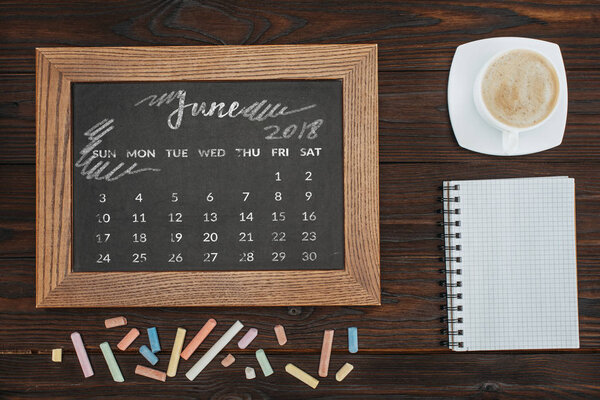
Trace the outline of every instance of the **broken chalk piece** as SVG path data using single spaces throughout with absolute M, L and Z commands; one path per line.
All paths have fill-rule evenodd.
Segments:
M 212 347 L 190 368 L 186 374 L 186 377 L 192 382 L 202 371 L 233 338 L 244 326 L 239 320 L 234 323 Z
M 152 328 L 147 328 L 147 332 L 149 340 L 150 346 L 151 351 L 154 353 L 160 352 L 161 349 L 158 335 L 156 327 L 150 327 Z
M 112 328 L 127 325 L 127 320 L 126 318 L 122 316 L 112 318 L 108 319 L 105 320 L 105 327 L 108 328 Z
M 318 372 L 319 377 L 327 377 L 333 340 L 334 330 L 325 330 L 324 333 L 321 354 L 320 362 Z
M 201 344 L 214 328 L 218 324 L 215 320 L 211 318 L 204 325 L 186 347 L 181 354 L 181 357 L 186 360 L 192 355 Z
M 221 362 L 221 363 L 224 367 L 228 367 L 231 365 L 235 362 L 235 358 L 232 354 L 228 354 Z
M 250 328 L 246 334 L 242 337 L 238 343 L 238 348 L 243 349 L 247 348 L 250 343 L 255 339 L 259 331 L 255 328 Z
M 150 364 L 155 365 L 159 360 L 157 356 L 145 345 L 142 345 L 139 349 L 139 351 L 142 355 Z
M 354 369 L 353 365 L 348 363 L 345 363 L 337 372 L 335 377 L 338 382 L 340 382 L 345 379 L 348 374 Z
M 62 362 L 62 348 L 55 348 L 57 349 L 52 349 L 52 361 L 55 362 Z
M 85 349 L 81 336 L 78 332 L 73 332 L 71 335 L 71 339 L 75 348 L 76 353 L 81 367 L 85 378 L 87 378 L 94 375 L 94 373 L 89 360 L 88 355 Z
M 254 368 L 250 367 L 246 367 L 245 370 L 246 379 L 250 380 L 255 378 L 256 376 Z
M 348 348 L 350 353 L 357 353 L 358 351 L 358 344 L 357 327 L 349 327 L 348 330 Z
M 263 349 L 260 349 L 256 351 L 256 357 L 265 377 L 269 376 L 273 374 L 273 370 L 269 362 Z
M 185 337 L 186 329 L 182 328 L 177 328 L 177 331 L 171 355 L 166 374 L 170 377 L 174 377 L 176 374 L 179 362 L 181 351 Z
M 288 363 L 285 367 L 286 372 L 303 382 L 312 388 L 315 389 L 319 383 L 319 381 L 291 363 Z
M 164 372 L 154 369 L 140 365 L 137 365 L 135 370 L 135 374 L 143 376 L 160 381 L 165 382 L 166 380 L 166 375 Z
M 284 327 L 281 325 L 276 325 L 274 328 L 275 333 L 279 344 L 281 346 L 285 345 L 287 343 L 287 339 Z
M 105 359 L 112 377 L 115 382 L 124 382 L 124 379 L 116 360 L 108 342 L 104 342 L 100 344 L 100 348 Z
M 140 334 L 138 329 L 134 328 L 132 328 L 123 338 L 117 345 L 117 348 L 122 351 L 126 350 L 132 343 Z

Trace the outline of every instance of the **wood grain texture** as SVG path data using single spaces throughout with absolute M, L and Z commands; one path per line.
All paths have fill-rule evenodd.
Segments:
M 0 3 L 0 257 L 0 398 L 104 398 L 108 397 L 248 399 L 253 398 L 357 398 L 591 399 L 600 398 L 598 377 L 600 340 L 600 110 L 600 37 L 598 33 L 599 4 L 593 2 L 546 0 L 532 2 L 484 1 L 430 1 L 426 2 L 360 1 L 182 1 L 69 1 Z M 35 309 L 35 48 L 43 46 L 117 46 L 291 43 L 378 43 L 379 58 L 379 117 L 382 307 L 263 307 L 243 308 Z M 443 178 L 468 179 L 569 174 L 576 182 L 580 350 L 545 353 L 518 352 L 454 354 L 438 346 L 440 335 L 437 237 L 437 187 Z M 561 45 L 569 86 L 569 111 L 564 142 L 555 149 L 524 157 L 496 158 L 459 149 L 449 123 L 446 101 L 448 71 L 456 46 L 473 40 L 508 35 L 550 40 Z M 223 322 L 214 332 L 223 333 L 227 324 L 239 318 L 260 330 L 254 345 L 264 347 L 276 372 L 271 379 L 244 380 L 243 367 L 256 361 L 251 353 L 236 353 L 238 371 L 221 368 L 216 359 L 194 384 L 181 376 L 164 384 L 131 375 L 140 358 L 134 346 L 130 352 L 116 355 L 128 381 L 119 385 L 112 382 L 97 349 L 91 353 L 97 376 L 84 381 L 69 342 L 69 333 L 80 328 L 88 346 L 107 340 L 114 345 L 126 333 L 102 330 L 104 317 L 126 314 L 137 327 L 156 325 L 170 339 L 179 324 L 196 330 L 211 316 Z M 280 370 L 289 361 L 316 374 L 323 329 L 336 328 L 331 370 L 348 361 L 357 367 L 341 385 L 327 380 L 315 392 Z M 360 351 L 356 356 L 345 353 L 343 328 L 358 325 Z M 282 348 L 276 345 L 272 325 L 284 324 L 290 342 Z M 65 363 L 56 365 L 50 361 L 50 348 L 65 346 Z M 172 342 L 162 339 L 168 354 Z
M 600 355 L 596 354 L 496 354 L 488 353 L 421 355 L 373 355 L 332 353 L 331 371 L 336 371 L 347 361 L 356 367 L 343 382 L 336 382 L 334 377 L 321 378 L 318 387 L 314 390 L 285 372 L 284 365 L 291 362 L 316 377 L 319 354 L 267 354 L 275 373 L 267 378 L 258 373 L 256 380 L 246 381 L 243 368 L 250 365 L 259 370 L 254 354 L 234 351 L 232 343 L 191 383 L 183 374 L 197 360 L 182 361 L 177 376 L 162 383 L 132 374 L 136 364 L 146 365 L 141 355 L 114 353 L 125 379 L 124 383 L 114 384 L 102 356 L 96 351 L 90 352 L 90 358 L 96 375 L 84 380 L 73 351 L 66 348 L 62 363 L 51 363 L 49 353 L 26 355 L 0 355 L 0 394 L 5 398 L 49 398 L 56 399 L 79 398 L 93 399 L 114 396 L 121 398 L 234 399 L 377 399 L 388 398 L 433 399 L 464 398 L 491 399 L 591 399 L 600 397 L 600 385 L 587 383 L 597 381 L 597 367 L 600 363 Z M 222 367 L 219 362 L 229 351 L 236 357 L 236 362 L 228 368 Z M 169 360 L 163 353 L 156 368 L 164 371 Z M 30 371 L 26 377 L 19 371 Z
M 389 2 L 384 0 L 365 2 L 354 0 L 341 2 L 333 1 L 282 1 L 265 3 L 248 0 L 230 2 L 217 0 L 205 1 L 178 1 L 170 2 L 131 0 L 130 1 L 77 3 L 58 1 L 39 5 L 34 2 L 1 5 L 0 13 L 17 17 L 4 19 L 0 27 L 2 42 L 0 57 L 0 72 L 33 72 L 34 48 L 52 46 L 98 46 L 116 44 L 127 46 L 166 45 L 227 45 L 343 43 L 379 43 L 381 47 L 381 68 L 385 70 L 447 70 L 455 47 L 471 40 L 497 36 L 521 36 L 553 41 L 561 46 L 568 69 L 596 69 L 600 55 L 590 49 L 600 45 L 596 24 L 598 11 L 595 5 L 576 1 L 547 0 L 538 2 L 470 1 Z
M 445 97 L 448 75 L 446 71 L 399 71 L 379 73 L 379 149 L 381 162 L 493 162 L 496 157 L 475 153 L 458 147 L 450 125 Z M 519 160 L 538 162 L 594 161 L 600 159 L 600 120 L 595 116 L 600 106 L 600 99 L 596 94 L 600 89 L 600 71 L 568 71 L 569 99 L 568 121 L 563 142 L 559 147 L 540 153 L 519 157 Z M 35 83 L 35 78 L 33 74 L 17 75 L 0 75 L 0 144 L 0 163 L 33 163 L 35 159 Z
M 303 46 L 139 47 L 70 48 L 37 48 L 36 99 L 36 238 L 36 306 L 41 307 L 125 307 L 194 306 L 345 305 L 380 305 L 378 178 L 377 107 L 377 45 L 307 45 Z M 340 271 L 180 271 L 158 272 L 72 272 L 72 182 L 71 83 L 78 82 L 227 80 L 234 81 L 279 79 L 298 80 L 340 79 L 343 86 L 344 208 L 345 269 Z

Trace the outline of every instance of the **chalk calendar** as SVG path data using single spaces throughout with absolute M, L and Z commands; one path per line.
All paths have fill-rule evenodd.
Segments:
M 344 214 L 342 126 L 342 86 L 339 80 L 320 81 L 175 82 L 129 83 L 77 83 L 72 86 L 73 109 L 73 271 L 279 270 L 344 269 Z

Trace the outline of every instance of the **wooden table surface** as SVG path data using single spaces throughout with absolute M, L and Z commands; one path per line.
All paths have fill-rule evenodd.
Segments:
M 129 1 L 1 3 L 0 13 L 0 398 L 91 398 L 111 395 L 154 398 L 358 398 L 600 398 L 600 119 L 597 114 L 600 107 L 600 5 L 574 1 L 512 2 L 438 1 L 402 3 L 390 1 L 280 2 L 230 1 Z M 99 46 L 269 44 L 309 44 L 313 43 L 378 43 L 379 51 L 380 187 L 382 306 L 376 307 L 85 309 L 35 309 L 35 285 L 35 97 L 34 48 L 46 46 Z M 442 347 L 439 274 L 438 186 L 444 179 L 472 179 L 566 174 L 576 180 L 579 308 L 581 350 L 453 353 Z M 569 112 L 564 140 L 561 146 L 538 154 L 506 158 L 476 154 L 458 147 L 450 126 L 446 100 L 448 72 L 456 46 L 473 40 L 499 36 L 521 36 L 548 40 L 561 45 L 569 86 Z M 98 347 L 103 340 L 115 344 L 128 329 L 104 330 L 103 319 L 123 313 L 136 328 L 158 327 L 164 349 L 158 368 L 165 370 L 177 326 L 196 332 L 210 316 L 220 321 L 214 332 L 221 334 L 237 318 L 260 331 L 253 348 L 265 348 L 277 373 L 246 382 L 242 367 L 255 363 L 252 350 L 233 351 L 239 360 L 227 370 L 215 362 L 192 383 L 182 374 L 193 362 L 181 362 L 179 375 L 164 384 L 133 375 L 134 366 L 142 360 L 137 346 L 116 355 L 127 381 L 120 384 L 112 382 Z M 290 361 L 316 375 L 323 329 L 337 329 L 331 365 L 332 372 L 348 361 L 356 368 L 342 384 L 329 377 L 313 390 L 283 372 L 283 366 Z M 68 335 L 76 330 L 82 333 L 97 374 L 84 380 Z M 355 355 L 347 353 L 345 328 L 357 325 L 361 350 Z M 285 324 L 290 342 L 284 347 L 277 346 L 272 328 L 277 323 Z M 56 347 L 64 347 L 64 363 L 51 363 L 50 350 Z M 213 333 L 207 344 L 212 344 L 219 335 Z

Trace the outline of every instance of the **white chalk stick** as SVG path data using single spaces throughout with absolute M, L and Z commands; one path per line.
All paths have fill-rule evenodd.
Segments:
M 236 321 L 216 343 L 204 354 L 196 364 L 192 366 L 186 374 L 186 377 L 192 382 L 212 360 L 217 356 L 219 352 L 223 350 L 228 343 L 234 338 L 237 333 L 239 333 L 244 326 L 240 321 Z

